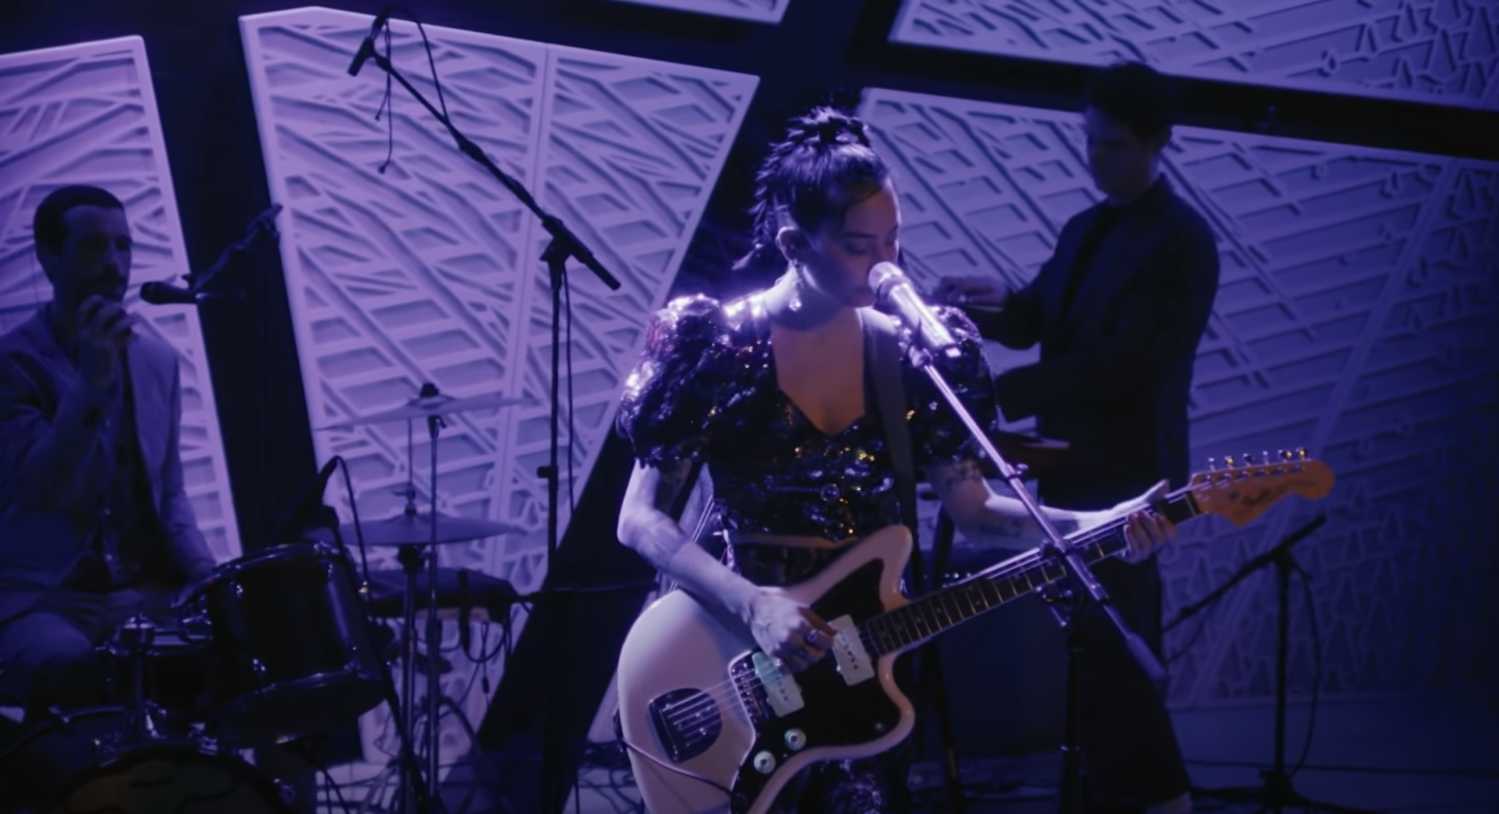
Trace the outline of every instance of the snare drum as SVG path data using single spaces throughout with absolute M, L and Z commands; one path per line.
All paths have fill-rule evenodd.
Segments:
M 186 593 L 182 609 L 205 613 L 211 622 L 217 693 L 224 699 L 217 718 L 231 737 L 251 740 L 318 731 L 353 718 L 379 703 L 383 697 L 383 663 L 372 643 L 348 561 L 332 545 L 303 543 L 277 546 L 222 564 Z

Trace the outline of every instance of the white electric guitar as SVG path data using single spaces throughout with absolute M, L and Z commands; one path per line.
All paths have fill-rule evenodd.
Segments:
M 910 553 L 910 536 L 903 526 L 890 526 L 855 543 L 814 578 L 785 590 L 791 598 L 810 607 L 838 631 L 828 657 L 795 675 L 761 651 L 738 620 L 724 620 L 678 589 L 651 604 L 637 619 L 623 644 L 617 673 L 621 728 L 638 787 L 647 808 L 656 814 L 723 812 L 761 814 L 793 775 L 813 762 L 871 756 L 895 746 L 911 731 L 914 719 L 913 706 L 892 678 L 895 657 L 968 620 L 1067 577 L 1061 565 L 1031 550 L 914 601 L 898 588 Z M 1164 497 L 1164 513 L 1177 524 L 1206 513 L 1222 516 L 1239 526 L 1251 521 L 1288 493 L 1319 500 L 1330 491 L 1334 477 L 1325 463 L 1307 458 L 1304 450 L 1272 463 L 1233 467 L 1194 474 L 1189 485 Z M 1125 553 L 1121 519 L 1070 535 L 1067 542 L 1087 561 L 1095 562 Z

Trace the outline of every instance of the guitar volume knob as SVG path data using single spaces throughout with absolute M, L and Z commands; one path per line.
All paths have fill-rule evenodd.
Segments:
M 799 729 L 790 729 L 785 734 L 785 740 L 787 747 L 793 751 L 799 751 L 805 748 L 807 744 L 807 738 L 804 732 Z
M 767 775 L 774 771 L 777 762 L 774 756 L 768 751 L 762 750 L 755 755 L 752 761 L 752 765 L 755 770 L 762 774 Z

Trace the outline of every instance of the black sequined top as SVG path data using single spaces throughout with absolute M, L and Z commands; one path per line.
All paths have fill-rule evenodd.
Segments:
M 901 522 L 898 492 L 867 364 L 865 414 L 838 433 L 826 434 L 813 425 L 777 385 L 769 322 L 758 294 L 724 304 L 702 295 L 676 299 L 654 316 L 641 362 L 627 379 L 617 420 L 618 430 L 632 443 L 636 460 L 651 466 L 705 458 L 726 530 L 816 536 L 838 542 Z M 916 467 L 977 456 L 964 426 L 950 411 L 923 372 L 902 361 L 909 425 Z M 955 309 L 937 309 L 962 344 L 961 358 L 942 362 L 942 371 L 978 421 L 992 427 L 997 418 L 990 376 L 973 326 Z

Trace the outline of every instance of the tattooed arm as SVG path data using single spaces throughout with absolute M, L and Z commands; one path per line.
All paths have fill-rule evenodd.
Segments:
M 978 543 L 1013 548 L 1028 548 L 1042 542 L 1044 535 L 1019 500 L 1011 496 L 997 494 L 991 490 L 977 461 L 970 459 L 961 459 L 952 463 L 928 466 L 928 478 L 956 527 L 966 537 Z M 1044 506 L 1043 511 L 1064 535 L 1078 528 L 1080 513 Z
M 715 610 L 741 620 L 762 650 L 785 661 L 795 670 L 803 669 L 824 656 L 835 632 L 809 608 L 790 599 L 778 588 L 756 586 L 717 560 L 695 543 L 667 513 L 681 490 L 690 488 L 691 463 L 685 461 L 663 469 L 636 463 L 622 503 L 617 531 L 619 539 L 681 585 L 690 594 Z
M 955 525 L 969 540 L 979 544 L 1011 548 L 1029 548 L 1044 542 L 1044 535 L 1017 498 L 995 494 L 990 488 L 977 462 L 970 458 L 948 464 L 929 467 L 929 478 Z M 1075 511 L 1043 506 L 1042 511 L 1062 535 L 1128 515 L 1130 519 L 1125 529 L 1125 539 L 1129 547 L 1126 561 L 1141 562 L 1175 536 L 1175 526 L 1164 517 L 1147 510 L 1151 502 L 1163 494 L 1167 484 L 1163 481 L 1141 495 L 1102 511 Z

